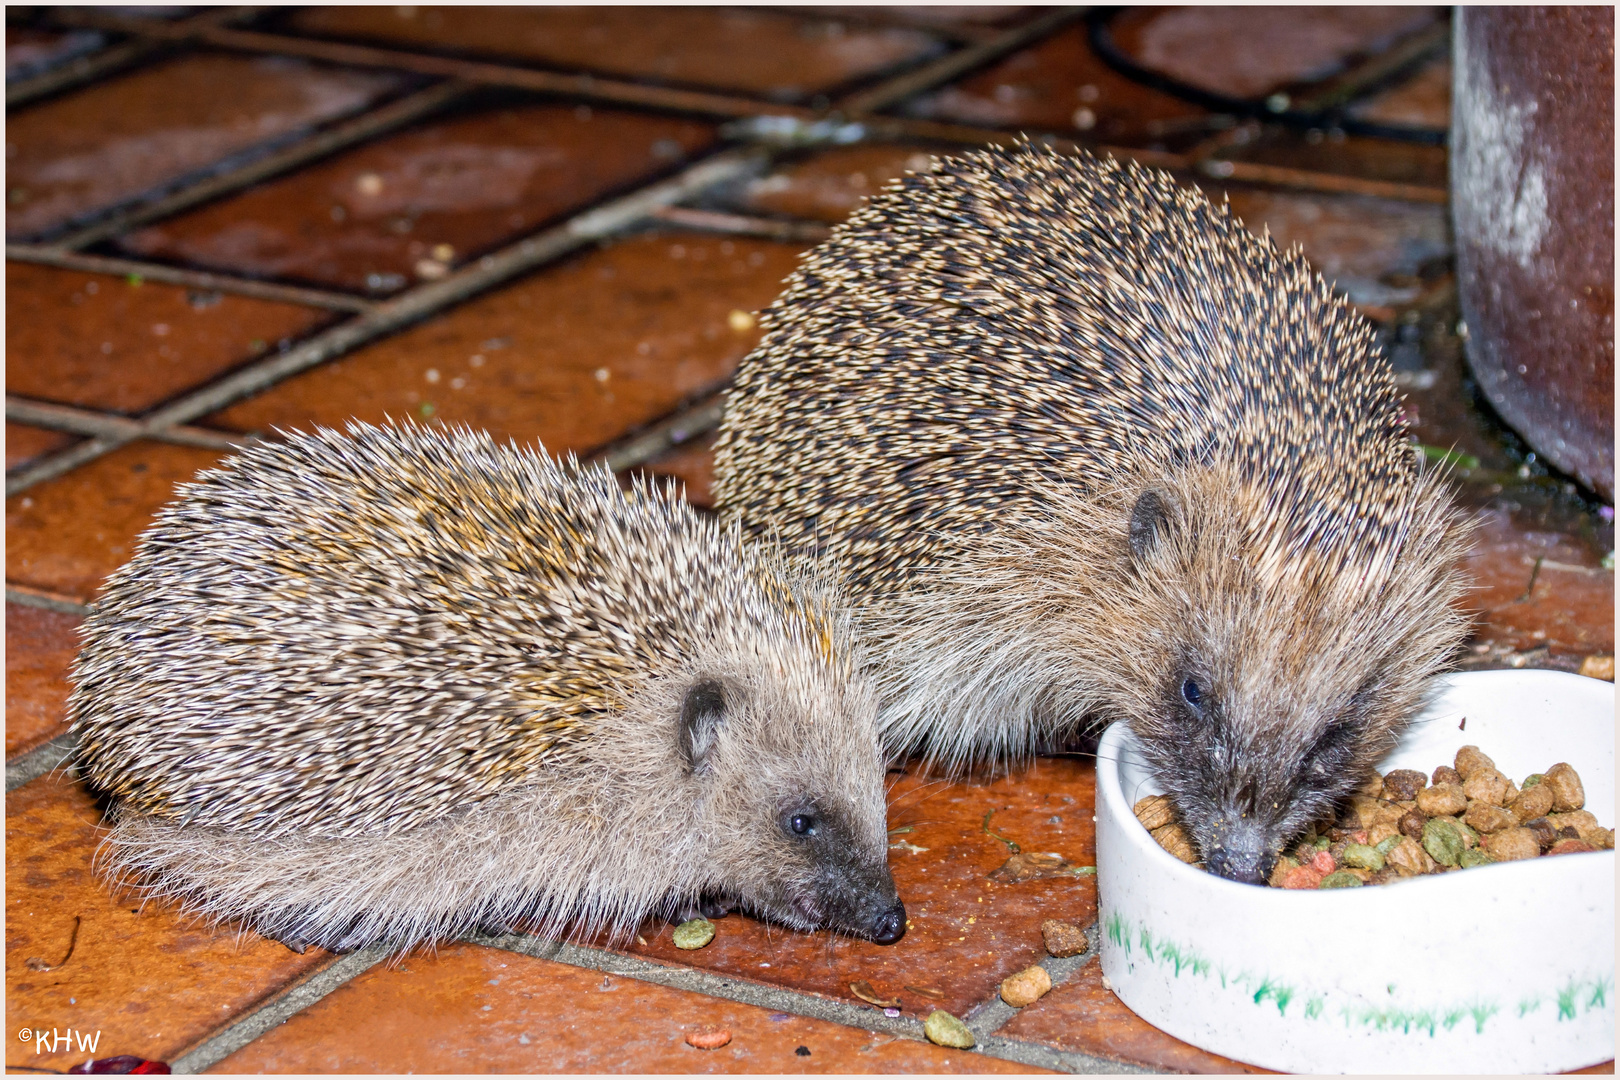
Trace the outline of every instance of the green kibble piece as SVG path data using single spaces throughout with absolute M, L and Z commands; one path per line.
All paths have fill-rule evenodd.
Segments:
M 1360 878 L 1347 870 L 1337 870 L 1323 877 L 1318 887 L 1320 889 L 1327 889 L 1359 887 L 1364 884 Z M 1366 845 L 1356 845 L 1364 847 Z
M 1424 849 L 1437 862 L 1446 866 L 1457 866 L 1463 851 L 1467 850 L 1463 837 L 1452 822 L 1439 818 L 1432 818 L 1424 825 L 1421 842 Z
M 1465 869 L 1491 864 L 1498 861 L 1488 853 L 1477 848 L 1470 848 L 1463 851 L 1459 858 L 1459 865 Z
M 930 1041 L 938 1045 L 962 1049 L 972 1048 L 976 1043 L 973 1034 L 963 1022 L 951 1014 L 942 1010 L 935 1010 L 925 1019 L 925 1034 Z
M 1527 776 L 1521 785 L 1521 790 L 1531 788 L 1540 784 L 1544 778 L 1544 775 L 1539 773 Z
M 1398 833 L 1384 839 L 1374 846 L 1376 851 L 1386 857 L 1399 843 L 1403 839 L 1403 835 Z
M 1360 868 L 1374 872 L 1382 869 L 1385 864 L 1384 855 L 1376 847 L 1360 843 L 1350 842 L 1346 846 L 1339 861 L 1347 866 Z
M 1314 849 L 1319 852 L 1324 851 L 1331 847 L 1332 841 L 1327 836 L 1321 836 L 1316 839 L 1313 845 Z
M 679 948 L 687 950 L 699 949 L 709 944 L 715 936 L 715 926 L 707 919 L 699 917 L 683 923 L 676 927 L 673 933 L 674 944 Z

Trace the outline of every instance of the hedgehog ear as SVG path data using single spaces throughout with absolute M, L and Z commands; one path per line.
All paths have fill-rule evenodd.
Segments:
M 1128 541 L 1133 556 L 1138 563 L 1145 562 L 1164 540 L 1171 528 L 1171 503 L 1165 493 L 1150 488 L 1143 491 L 1137 500 L 1131 513 L 1128 528 Z
M 707 765 L 717 740 L 719 730 L 725 720 L 726 706 L 722 684 L 712 679 L 701 679 L 688 687 L 682 703 L 679 725 L 678 744 L 689 769 L 694 772 L 700 771 Z

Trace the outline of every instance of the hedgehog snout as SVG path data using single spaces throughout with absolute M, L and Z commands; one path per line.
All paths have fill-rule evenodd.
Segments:
M 1251 816 L 1225 815 L 1212 822 L 1208 827 L 1205 836 L 1198 838 L 1205 865 L 1215 874 L 1236 881 L 1252 884 L 1264 884 L 1277 858 L 1272 830 Z

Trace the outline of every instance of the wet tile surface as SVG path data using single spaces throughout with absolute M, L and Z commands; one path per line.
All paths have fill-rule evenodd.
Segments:
M 6 1063 L 60 1071 L 83 1060 L 129 1054 L 167 1062 L 232 1019 L 328 961 L 329 955 L 315 949 L 299 956 L 277 943 L 229 929 L 215 931 L 162 907 L 116 895 L 90 871 L 91 858 L 102 833 L 97 809 L 80 785 L 58 775 L 36 780 L 6 795 L 6 1015 L 13 1029 L 102 1033 L 93 1053 L 69 1048 L 40 1054 L 8 1030 Z
M 734 330 L 730 313 L 761 308 L 775 296 L 801 249 L 795 245 L 687 234 L 651 234 L 585 254 L 297 378 L 218 414 L 208 422 L 236 430 L 341 425 L 351 416 L 373 422 L 410 416 L 489 430 L 497 439 L 541 440 L 551 453 L 589 452 L 635 426 L 658 419 L 687 397 L 724 380 L 757 339 L 756 329 Z
M 175 484 L 191 480 L 197 471 L 213 466 L 223 455 L 213 451 L 141 441 L 132 444 L 7 500 L 7 580 L 88 601 L 106 575 L 132 557 L 135 541 L 159 509 L 172 499 Z
M 129 414 L 144 412 L 183 391 L 205 383 L 335 319 L 332 312 L 220 293 L 18 263 L 7 263 L 7 301 L 14 312 L 28 312 L 28 317 L 7 319 L 7 392 L 32 398 Z
M 1281 251 L 1300 244 L 1309 262 L 1331 283 L 1357 304 L 1386 305 L 1410 302 L 1422 292 L 1425 273 L 1443 273 L 1450 257 L 1449 219 L 1445 207 L 1360 197 L 1317 196 L 1243 188 L 1209 192 L 1217 202 L 1224 194 L 1249 231 L 1268 234 Z
M 77 630 L 82 617 L 10 602 L 6 606 L 6 692 L 5 751 L 8 759 L 66 731 L 65 702 L 70 689 L 66 675 L 79 646 Z
M 786 1014 L 473 945 L 452 945 L 432 957 L 412 955 L 396 967 L 377 966 L 210 1070 L 220 1072 L 396 1072 L 907 1073 L 1001 1073 L 1038 1071 L 973 1054 Z M 723 1027 L 733 1034 L 727 1046 L 705 1051 L 685 1045 L 684 1035 L 705 1024 Z
M 99 47 L 104 40 L 101 34 L 91 31 L 72 31 L 60 32 L 24 27 L 7 26 L 5 40 L 5 63 L 7 80 L 18 80 L 35 77 L 73 58 L 85 55 Z
M 744 206 L 757 213 L 818 220 L 831 223 L 843 220 L 869 197 L 906 171 L 919 172 L 929 169 L 934 154 L 917 147 L 878 145 L 841 148 L 825 151 L 781 167 L 745 186 Z
M 69 434 L 7 421 L 6 428 L 6 470 L 15 469 L 43 455 L 60 449 L 76 441 L 77 437 Z
M 446 269 L 625 187 L 669 170 L 713 141 L 713 127 L 696 121 L 574 106 L 543 105 L 495 109 L 426 124 L 128 236 L 121 245 L 132 254 L 178 260 L 256 276 L 280 277 L 356 291 L 388 293 L 421 279 L 442 276 Z
M 1449 58 L 1442 57 L 1429 62 L 1408 78 L 1359 102 L 1348 110 L 1350 115 L 1360 120 L 1434 129 L 1447 128 L 1450 122 L 1453 69 Z
M 1600 567 L 1601 555 L 1560 528 L 1536 527 L 1533 515 L 1514 514 L 1500 505 L 1483 510 L 1472 556 L 1464 563 L 1476 582 L 1469 604 L 1481 614 L 1476 636 L 1523 651 L 1546 646 L 1551 652 L 1577 656 L 1614 653 L 1614 572 Z
M 6 129 L 7 235 L 14 240 L 40 233 L 93 210 L 126 200 L 253 146 L 356 111 L 404 84 L 396 74 L 328 68 L 293 59 L 202 54 L 176 59 L 109 80 L 9 116 Z
M 993 127 L 1047 131 L 1090 138 L 1104 142 L 1139 145 L 1178 131 L 1201 128 L 1207 114 L 1199 107 L 1124 78 L 1107 66 L 1088 46 L 1085 26 L 1072 26 L 971 76 L 907 105 L 905 111 L 913 115 Z
M 1198 88 L 1244 99 L 1260 97 L 1279 87 L 1317 81 L 1337 73 L 1355 58 L 1376 53 L 1443 17 L 1443 9 L 1428 7 L 1192 7 L 1141 10 L 1115 27 L 1116 40 L 1123 51 L 1142 66 Z
M 1103 984 L 1100 960 L 1091 960 L 1067 982 L 1021 1012 L 998 1031 L 1000 1035 L 1127 1062 L 1160 1072 L 1211 1073 L 1263 1073 L 1269 1071 L 1247 1065 L 1192 1047 L 1142 1022 Z
M 776 100 L 794 100 L 812 92 L 829 90 L 933 53 L 939 46 L 932 37 L 917 30 L 863 26 L 787 12 L 720 8 L 550 7 L 389 7 L 317 7 L 298 14 L 290 25 L 303 32 L 333 37 L 357 38 L 412 47 L 508 57 L 566 71 L 585 71 L 760 94 Z
M 1417 145 L 1377 139 L 1329 135 L 1316 142 L 1294 140 L 1277 131 L 1225 156 L 1250 163 L 1393 183 L 1417 185 L 1441 191 L 1446 190 L 1448 179 L 1446 152 L 1443 147 Z
M 1071 759 L 1040 759 L 1030 770 L 988 784 L 943 785 L 917 776 L 903 776 L 892 790 L 889 820 L 892 834 L 890 865 L 908 916 L 908 931 L 901 941 L 889 947 L 817 934 L 790 933 L 735 913 L 716 922 L 715 941 L 695 953 L 675 948 L 668 923 L 650 922 L 641 929 L 647 945 L 632 943 L 623 951 L 844 1000 L 856 1006 L 872 1008 L 850 990 L 850 982 L 866 981 L 881 999 L 899 998 L 904 1014 L 921 1018 L 937 1007 L 959 1015 L 993 995 L 1000 980 L 1046 955 L 1038 927 L 1050 917 L 1086 926 L 1096 918 L 1095 877 L 1066 875 L 1008 883 L 990 878 L 1011 856 L 1003 837 L 1030 853 L 1055 853 L 1075 867 L 1094 865 L 1094 770 L 1089 763 Z

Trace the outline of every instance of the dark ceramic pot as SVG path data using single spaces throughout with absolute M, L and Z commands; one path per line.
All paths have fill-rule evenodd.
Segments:
M 1614 482 L 1614 9 L 1610 7 L 1460 7 L 1455 10 L 1451 178 L 1459 289 L 1470 367 L 1491 403 L 1543 459 L 1613 501 Z

